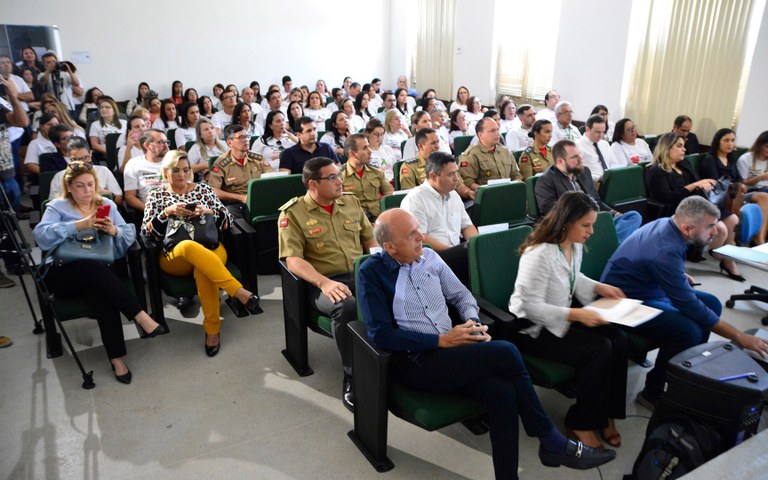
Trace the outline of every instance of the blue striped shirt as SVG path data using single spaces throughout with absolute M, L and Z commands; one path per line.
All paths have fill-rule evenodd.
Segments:
M 454 305 L 464 320 L 478 317 L 478 309 L 475 299 L 438 255 L 430 249 L 424 249 L 422 256 L 411 264 L 400 264 L 385 252 L 372 255 L 359 270 L 357 296 L 370 339 L 377 347 L 392 351 L 418 352 L 437 348 L 439 335 L 448 332 L 453 327 L 448 312 L 448 304 Z

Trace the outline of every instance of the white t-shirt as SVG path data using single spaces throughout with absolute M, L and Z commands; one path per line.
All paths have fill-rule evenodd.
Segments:
M 219 129 L 223 131 L 225 127 L 232 123 L 232 115 L 227 115 L 223 110 L 219 110 L 212 116 L 211 121 L 214 127 Z
M 456 101 L 453 101 L 450 106 L 449 108 L 449 112 L 453 112 L 455 110 L 461 110 L 466 112 L 467 108 L 466 104 L 461 104 Z
M 366 123 L 364 119 L 360 116 L 355 114 L 349 120 L 350 125 L 350 129 L 352 133 L 357 133 L 362 131 L 365 129 Z
M 282 151 L 296 144 L 288 137 L 286 133 L 283 133 L 282 137 L 278 139 L 271 137 L 264 142 L 264 137 L 257 139 L 253 144 L 250 150 L 255 153 L 262 155 L 263 158 L 268 161 L 274 170 L 278 170 L 279 166 L 279 159 Z
M 144 155 L 130 159 L 125 168 L 124 173 L 124 187 L 126 191 L 137 190 L 137 196 L 142 202 L 146 202 L 149 190 L 162 185 L 161 161 L 153 162 L 148 161 Z
M 316 129 L 319 131 L 325 131 L 325 121 L 331 117 L 332 112 L 327 108 L 322 108 L 314 110 L 307 108 L 304 112 L 306 116 L 310 117 L 315 123 Z
M 107 145 L 105 140 L 107 134 L 116 133 L 124 133 L 126 129 L 125 121 L 121 121 L 121 128 L 117 128 L 116 126 L 108 124 L 102 127 L 101 122 L 97 120 L 92 123 L 90 128 L 89 137 L 98 137 L 100 145 Z
M 122 196 L 123 192 L 113 174 L 107 167 L 99 165 L 94 165 L 94 167 L 100 188 L 108 191 L 115 196 Z M 56 173 L 52 179 L 50 187 L 49 198 L 56 198 L 62 195 L 62 185 L 61 184 L 65 169 Z
M 117 161 L 118 165 L 122 165 L 127 145 L 123 144 L 118 150 Z M 144 154 L 143 150 L 140 147 L 134 146 L 131 149 L 131 154 L 130 158 L 139 157 Z
M 514 128 L 508 132 L 505 138 L 507 148 L 512 152 L 523 150 L 528 147 L 533 145 L 534 139 L 528 136 L 529 131 L 522 128 L 522 126 Z
M 426 181 L 410 191 L 402 201 L 401 208 L 408 211 L 415 216 L 419 223 L 419 231 L 423 234 L 429 236 L 442 243 L 451 246 L 459 245 L 462 229 L 473 225 L 461 199 L 457 192 L 453 190 L 446 197 L 440 194 Z
M 177 148 L 181 148 L 185 146 L 187 142 L 196 140 L 196 132 L 194 127 L 189 128 L 177 127 L 175 133 L 175 141 Z
M 153 123 L 151 128 L 157 129 L 167 133 L 171 129 L 175 129 L 179 127 L 176 121 L 168 121 L 168 127 L 165 126 L 162 119 L 157 118 Z
M 652 153 L 647 143 L 643 139 L 637 138 L 634 145 L 627 144 L 622 141 L 615 142 L 610 146 L 617 160 L 624 165 L 627 166 L 637 163 L 632 161 L 632 157 L 637 157 L 639 162 L 650 162 L 653 158 Z
M 387 145 L 381 144 L 378 150 L 371 150 L 371 165 L 381 170 L 385 175 L 388 181 L 392 181 L 394 177 L 393 164 L 398 160 L 392 148 Z
M 203 158 L 200 150 L 200 146 L 196 143 L 196 144 L 192 146 L 187 154 L 188 156 L 188 160 L 190 165 L 196 165 L 202 162 L 207 162 L 210 157 L 215 156 L 219 156 L 225 153 L 230 149 L 224 144 L 224 149 L 221 149 L 217 146 L 207 148 L 207 156 Z
M 743 179 L 747 179 L 751 177 L 765 173 L 768 171 L 768 159 L 758 160 L 756 163 L 755 168 L 753 168 L 753 156 L 752 152 L 747 152 L 740 156 L 737 162 L 737 168 Z M 764 188 L 768 187 L 768 180 L 762 180 L 753 186 L 759 188 Z
M 395 154 L 396 161 L 402 160 L 404 158 L 402 154 L 401 146 L 402 142 L 407 141 L 408 137 L 404 132 L 400 131 L 393 133 L 385 133 L 382 141 L 382 145 L 386 145 L 390 147 Z
M 39 158 L 41 154 L 48 153 L 56 153 L 56 148 L 50 140 L 40 135 L 31 141 L 27 148 L 27 152 L 24 161 L 25 164 L 39 164 Z
M 473 130 L 475 126 L 479 120 L 483 118 L 483 114 L 482 112 L 478 113 L 474 113 L 466 112 L 464 115 L 467 122 Z
M 535 116 L 536 120 L 546 120 L 550 121 L 554 125 L 556 122 L 556 115 L 554 111 L 548 108 L 544 108 L 536 112 Z
M 347 136 L 340 136 L 339 139 L 340 146 L 337 142 L 332 132 L 327 132 L 321 137 L 319 141 L 330 145 L 334 148 L 344 148 L 344 144 L 346 141 Z
M 27 85 L 23 78 L 13 74 L 11 74 L 9 78 L 14 84 L 15 88 L 16 86 L 17 93 L 22 94 L 31 92 L 30 88 Z M 29 112 L 29 107 L 27 102 L 20 101 L 20 103 L 25 112 Z

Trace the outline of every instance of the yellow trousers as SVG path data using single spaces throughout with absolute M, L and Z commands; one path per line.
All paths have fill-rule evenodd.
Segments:
M 218 334 L 221 326 L 219 289 L 224 289 L 232 298 L 243 285 L 231 275 L 225 266 L 227 259 L 227 253 L 222 243 L 214 250 L 209 250 L 197 242 L 186 240 L 177 244 L 167 257 L 161 254 L 160 259 L 160 267 L 165 273 L 175 276 L 184 276 L 193 275 L 196 283 L 199 298 L 204 315 L 203 327 L 207 334 Z

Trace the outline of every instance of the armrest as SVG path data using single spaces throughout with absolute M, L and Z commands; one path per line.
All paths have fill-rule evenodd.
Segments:
M 126 257 L 128 264 L 129 273 L 132 281 L 137 299 L 142 307 L 147 311 L 147 302 L 145 290 L 145 284 L 142 263 L 142 248 L 137 238 L 129 248 L 126 253 Z
M 297 323 L 305 321 L 307 313 L 307 283 L 295 275 L 289 270 L 285 261 L 280 259 L 280 270 L 283 295 L 283 308 L 286 321 L 290 318 L 292 322 Z
M 369 340 L 367 330 L 365 326 L 362 322 L 356 320 L 348 323 L 348 327 L 352 334 L 352 338 L 353 344 L 357 343 L 357 347 L 361 349 L 359 353 L 363 353 L 371 358 L 377 363 L 388 365 L 392 353 L 380 349 L 374 346 Z
M 247 266 L 247 270 L 243 271 L 244 281 L 253 292 L 258 294 L 258 268 L 257 257 L 258 247 L 256 243 L 256 231 L 250 223 L 245 219 L 241 218 L 237 218 L 230 227 L 230 230 L 238 231 L 238 236 L 243 240 L 238 242 L 238 257 L 240 261 L 239 265 Z
M 476 296 L 475 297 L 481 312 L 481 322 L 485 324 L 486 323 L 483 319 L 484 316 L 494 321 L 492 336 L 497 336 L 503 338 L 507 338 L 507 331 L 511 326 L 516 317 L 509 312 L 501 309 L 482 297 Z M 490 331 L 491 326 L 489 326 Z

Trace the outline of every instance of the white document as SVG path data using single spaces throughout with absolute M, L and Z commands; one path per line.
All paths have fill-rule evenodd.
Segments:
M 270 172 L 262 173 L 260 177 L 261 178 L 271 178 L 278 177 L 287 176 L 291 173 L 290 172 L 280 171 L 273 171 L 275 172 Z
M 662 311 L 642 304 L 642 301 L 631 299 L 617 299 L 601 298 L 589 304 L 586 308 L 597 312 L 606 320 L 612 323 L 633 327 L 637 326 L 654 318 L 659 315 Z
M 477 227 L 479 235 L 498 232 L 508 230 L 509 228 L 509 223 L 500 223 L 498 224 L 486 225 Z
M 502 178 L 498 179 L 492 179 L 488 180 L 487 185 L 488 186 L 500 184 L 503 184 L 512 183 L 512 180 L 508 178 Z

